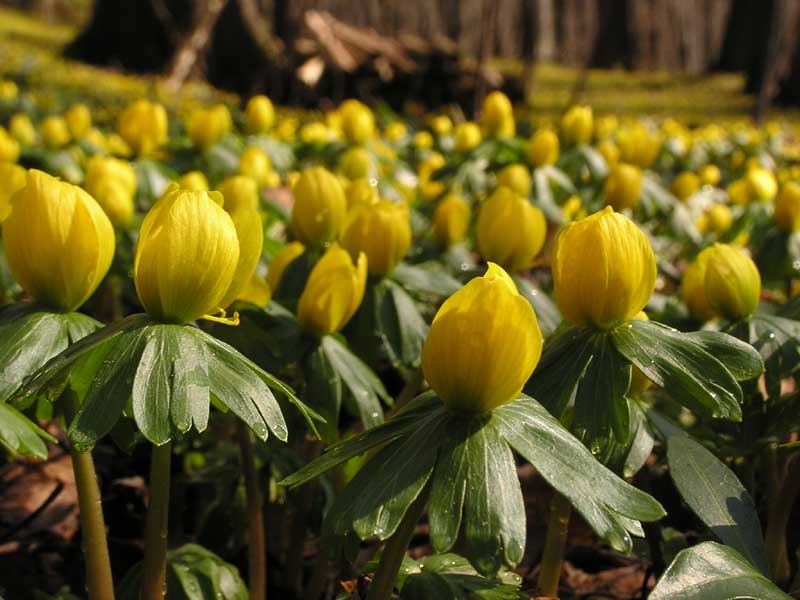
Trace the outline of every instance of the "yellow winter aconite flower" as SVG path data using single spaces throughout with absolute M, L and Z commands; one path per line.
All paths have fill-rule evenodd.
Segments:
M 751 186 L 750 185 L 746 178 L 740 178 L 730 183 L 727 187 L 727 194 L 732 204 L 742 206 L 748 204 L 753 199 Z
M 153 206 L 143 220 L 134 259 L 134 279 L 138 295 L 147 313 L 161 322 L 184 323 L 218 312 L 234 277 L 239 259 L 239 242 L 234 222 L 222 207 L 223 201 L 218 192 L 187 191 L 173 184 Z
M 357 100 L 352 99 L 344 101 L 338 110 L 341 117 L 341 124 L 342 132 L 347 139 L 353 143 L 358 144 L 362 144 L 374 137 L 375 133 L 375 119 L 373 114 L 369 107 Z
M 18 165 L 11 163 L 0 162 L 0 224 L 7 218 L 11 211 L 11 198 L 17 191 L 25 186 L 27 177 L 25 169 Z
M 430 119 L 429 125 L 434 134 L 438 136 L 448 135 L 454 127 L 452 121 L 447 115 L 436 115 Z
M 475 122 L 470 121 L 459 123 L 454 129 L 454 151 L 462 153 L 468 152 L 478 146 L 482 140 L 482 136 L 480 128 Z
M 286 269 L 291 263 L 305 252 L 305 246 L 301 243 L 297 241 L 293 241 L 284 245 L 275 255 L 269 265 L 266 281 L 273 293 L 277 291 L 284 273 Z
M 306 245 L 320 247 L 338 238 L 345 221 L 347 205 L 342 187 L 337 177 L 322 167 L 311 167 L 303 171 L 293 189 L 294 197 L 294 204 L 292 212 L 292 227 L 295 237 Z
M 700 188 L 702 183 L 700 177 L 696 174 L 690 171 L 683 171 L 676 176 L 671 185 L 671 191 L 679 200 L 684 201 L 694 195 Z
M 360 305 L 365 292 L 367 273 L 367 258 L 363 253 L 359 254 L 354 264 L 349 253 L 334 243 L 325 253 L 312 270 L 298 303 L 297 318 L 306 330 L 316 335 L 321 336 L 337 332 L 351 319 Z
M 594 123 L 592 107 L 587 106 L 573 106 L 563 116 L 561 122 L 561 131 L 563 139 L 570 144 L 588 144 L 592 138 Z
M 181 176 L 178 181 L 179 186 L 183 189 L 191 191 L 207 191 L 211 188 L 205 175 L 202 171 L 191 171 Z
M 70 134 L 72 139 L 79 140 L 83 138 L 92 126 L 92 118 L 89 109 L 85 104 L 80 103 L 72 106 L 63 114 Z
M 8 134 L 4 128 L 0 125 L 0 163 L 16 163 L 19 157 L 20 151 L 20 145 L 13 137 Z
M 603 157 L 608 167 L 611 168 L 615 167 L 619 162 L 620 153 L 619 149 L 614 142 L 609 139 L 604 139 L 597 144 L 595 148 L 599 154 Z
M 238 260 L 234 274 L 229 287 L 220 304 L 220 308 L 226 308 L 233 303 L 243 289 L 248 285 L 256 268 L 263 249 L 263 229 L 261 217 L 258 211 L 257 189 L 252 179 L 242 176 L 235 176 L 227 179 L 220 187 L 220 192 L 223 196 L 223 207 L 230 216 L 235 228 L 239 246 Z
M 239 174 L 247 176 L 253 179 L 258 187 L 263 187 L 267 184 L 269 176 L 272 171 L 272 165 L 269 157 L 259 146 L 248 146 L 242 153 L 239 158 L 239 162 L 237 170 Z
M 707 230 L 717 235 L 721 235 L 727 232 L 733 224 L 733 216 L 731 210 L 727 205 L 719 203 L 715 203 L 708 208 L 705 214 L 707 226 Z
M 268 305 L 271 299 L 272 292 L 266 280 L 255 272 L 254 272 L 249 281 L 239 293 L 236 300 L 249 303 L 262 308 Z
M 644 233 L 628 218 L 607 207 L 601 211 L 564 227 L 557 238 L 552 261 L 552 268 L 557 304 L 567 320 L 578 326 L 592 326 L 605 329 L 630 319 L 644 309 L 655 287 L 656 265 L 654 253 Z
M 516 130 L 512 104 L 506 95 L 499 91 L 493 91 L 486 96 L 483 102 L 480 118 L 480 124 L 485 136 L 513 137 Z
M 761 280 L 759 271 L 752 259 L 739 247 L 717 243 L 701 252 L 707 255 L 705 267 L 705 293 L 712 310 L 730 320 L 737 320 L 745 317 L 754 312 L 759 303 L 761 288 Z
M 34 144 L 37 136 L 35 128 L 28 115 L 24 113 L 16 113 L 9 119 L 8 130 L 12 137 L 23 146 L 30 146 Z
M 422 150 L 426 150 L 432 148 L 434 140 L 432 136 L 429 132 L 425 131 L 418 131 L 413 137 L 413 144 L 415 148 Z
M 134 153 L 140 156 L 146 156 L 150 155 L 167 141 L 167 113 L 163 106 L 157 103 L 152 103 L 142 99 L 134 102 L 121 112 L 118 119 L 117 128 L 119 134 Z
M 109 268 L 114 255 L 115 239 L 112 224 L 96 201 L 80 187 L 61 181 L 41 171 L 31 170 L 27 172 L 26 185 L 15 193 L 11 200 L 12 211 L 2 226 L 5 253 L 12 273 L 23 289 L 35 299 L 53 308 L 67 312 L 73 311 L 83 304 L 99 285 Z
M 418 168 L 419 190 L 422 197 L 428 200 L 431 200 L 442 194 L 446 190 L 446 185 L 441 181 L 433 178 L 434 174 L 446 164 L 445 158 L 437 152 L 430 155 L 421 162 Z
M 341 237 L 341 244 L 351 255 L 354 259 L 363 253 L 366 257 L 369 273 L 373 275 L 384 275 L 392 271 L 407 253 L 411 243 L 411 234 L 408 204 L 382 200 L 374 204 L 357 206 L 350 212 Z
M 427 381 L 450 410 L 462 413 L 484 413 L 509 402 L 517 397 L 532 373 L 541 355 L 543 341 L 535 313 L 528 302 L 519 294 L 511 278 L 502 268 L 490 262 L 486 274 L 473 279 L 444 303 L 435 316 L 422 350 L 422 370 Z
M 536 132 L 529 140 L 527 146 L 527 159 L 530 165 L 534 167 L 538 167 L 555 164 L 559 156 L 560 146 L 558 137 L 556 133 L 549 129 L 544 129 Z
M 9 80 L 0 80 L 0 100 L 13 100 L 17 98 L 19 91 L 17 84 L 13 81 Z
M 512 164 L 505 167 L 498 173 L 497 180 L 498 186 L 504 186 L 509 188 L 517 194 L 526 198 L 530 195 L 532 182 L 530 171 L 523 164 Z
M 401 121 L 393 121 L 387 125 L 384 131 L 384 136 L 389 142 L 396 143 L 402 141 L 409 134 L 406 125 Z
M 505 187 L 499 187 L 486 201 L 481 208 L 478 217 L 476 231 L 478 249 L 482 257 L 488 261 L 497 263 L 509 271 L 519 271 L 529 268 L 544 244 L 546 233 L 546 220 L 541 210 L 531 205 L 527 198 L 522 197 Z
M 186 127 L 188 135 L 194 145 L 202 149 L 206 149 L 212 146 L 232 130 L 232 119 L 228 108 L 220 103 L 208 108 L 199 108 L 192 111 L 187 120 Z
M 348 210 L 360 205 L 369 205 L 379 201 L 379 194 L 377 186 L 367 179 L 363 178 L 352 181 L 348 186 L 345 192 Z
M 778 188 L 777 182 L 772 172 L 765 168 L 761 167 L 755 167 L 748 170 L 746 178 L 751 191 L 753 200 L 763 202 L 769 202 L 773 200 L 777 194 Z
M 434 212 L 432 223 L 432 234 L 437 243 L 442 247 L 447 248 L 464 240 L 468 231 L 471 215 L 470 205 L 460 196 L 456 194 L 448 194 L 439 203 Z
M 793 182 L 789 182 L 781 190 L 775 201 L 775 211 L 774 216 L 777 226 L 782 230 L 788 232 L 792 232 L 800 230 L 800 184 Z
M 605 196 L 605 202 L 617 211 L 632 208 L 638 206 L 643 186 L 643 176 L 641 171 L 637 166 L 621 163 L 612 169 L 605 181 L 603 188 Z
M 709 185 L 714 186 L 718 185 L 721 179 L 721 174 L 720 169 L 715 165 L 709 164 L 704 166 L 699 170 L 698 174 L 703 185 Z
M 653 132 L 640 122 L 622 129 L 617 138 L 617 145 L 620 150 L 620 161 L 638 166 L 643 169 L 647 169 L 654 164 L 661 151 L 661 138 L 657 133 Z
M 48 116 L 40 123 L 40 129 L 42 140 L 45 146 L 50 149 L 57 149 L 62 147 L 69 143 L 71 138 L 66 121 L 61 116 Z
M 347 179 L 352 180 L 369 177 L 372 170 L 372 160 L 366 149 L 362 147 L 357 146 L 349 149 L 343 153 L 339 160 L 339 170 Z
M 134 169 L 129 162 L 115 158 L 93 155 L 87 162 L 86 176 L 83 185 L 84 189 L 99 203 L 115 227 L 123 227 L 129 224 L 134 214 L 134 197 L 136 190 L 136 177 Z
M 266 133 L 273 126 L 275 118 L 275 112 L 273 104 L 267 96 L 263 95 L 258 95 L 250 98 L 247 103 L 245 110 L 245 118 L 246 128 L 248 132 L 258 134 Z
M 582 198 L 578 195 L 572 195 L 567 199 L 562 208 L 562 214 L 564 222 L 567 223 L 583 219 L 586 215 L 586 211 L 583 205 Z
M 683 275 L 681 286 L 681 297 L 693 317 L 704 322 L 710 320 L 716 316 L 714 311 L 710 306 L 705 291 L 705 287 L 706 265 L 708 256 L 708 252 L 701 252 L 694 261 L 686 269 Z
M 218 191 L 223 195 L 224 201 L 223 206 L 227 212 L 244 209 L 252 211 L 257 211 L 259 206 L 258 191 L 256 184 L 252 178 L 241 175 L 227 177 L 218 187 Z

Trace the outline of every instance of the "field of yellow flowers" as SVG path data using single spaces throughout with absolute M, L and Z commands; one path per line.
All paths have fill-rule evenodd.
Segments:
M 493 91 L 486 97 L 474 122 L 447 108 L 430 114 L 411 106 L 402 114 L 350 99 L 331 110 L 311 113 L 278 108 L 263 94 L 244 100 L 200 86 L 169 95 L 157 82 L 114 76 L 93 91 L 98 69 L 53 69 L 48 56 L 22 58 L 6 67 L 0 85 L 0 424 L 1 461 L 0 595 L 8 600 L 205 599 L 321 598 L 503 600 L 530 598 L 785 599 L 800 587 L 797 571 L 800 404 L 800 140 L 793 122 L 773 121 L 761 127 L 728 118 L 689 123 L 677 116 L 639 117 L 582 104 L 546 117 Z M 55 508 L 67 480 L 80 523 L 65 527 Z M 31 506 L 48 466 L 68 464 L 56 489 Z

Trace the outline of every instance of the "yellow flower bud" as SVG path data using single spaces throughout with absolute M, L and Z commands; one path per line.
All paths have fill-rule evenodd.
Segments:
M 789 182 L 783 187 L 775 202 L 775 211 L 774 216 L 777 226 L 782 230 L 788 232 L 794 232 L 800 230 L 800 184 L 793 182 Z
M 347 179 L 352 180 L 369 177 L 373 169 L 371 157 L 365 148 L 358 146 L 350 148 L 342 154 L 339 160 L 339 168 L 341 172 Z
M 519 294 L 513 281 L 504 270 L 491 262 L 484 276 L 475 278 L 448 299 L 438 311 L 433 321 L 422 351 L 422 370 L 427 381 L 450 410 L 461 413 L 483 413 L 514 400 L 519 394 L 535 368 L 541 355 L 543 341 L 535 314 L 529 303 Z
M 715 165 L 709 164 L 704 166 L 699 170 L 698 174 L 703 185 L 717 186 L 721 179 L 721 174 L 720 169 Z
M 146 156 L 150 155 L 167 141 L 167 116 L 166 111 L 162 105 L 157 103 L 151 103 L 145 100 L 137 100 L 121 112 L 118 119 L 117 129 L 119 134 L 130 148 L 139 156 Z
M 684 201 L 691 197 L 700 189 L 701 183 L 700 177 L 696 174 L 690 171 L 683 171 L 676 176 L 671 185 L 671 191 L 679 200 Z
M 471 212 L 470 206 L 461 196 L 454 194 L 449 194 L 440 201 L 434 212 L 432 226 L 433 237 L 440 246 L 447 248 L 464 240 L 470 224 Z
M 379 202 L 379 194 L 377 185 L 373 185 L 369 179 L 356 179 L 349 184 L 345 192 L 348 210 L 352 209 L 356 206 L 373 204 Z
M 647 170 L 656 160 L 661 150 L 661 140 L 658 134 L 652 132 L 640 122 L 622 130 L 617 137 L 617 144 L 620 150 L 620 161 L 635 165 Z
M 733 216 L 729 207 L 725 204 L 715 203 L 708 208 L 705 214 L 707 221 L 707 230 L 717 235 L 721 235 L 727 232 L 733 224 Z
M 582 219 L 586 217 L 586 210 L 584 209 L 582 200 L 579 195 L 572 195 L 567 199 L 562 208 L 562 214 L 564 222 L 568 223 Z
M 502 169 L 498 174 L 497 179 L 498 186 L 509 187 L 513 192 L 527 199 L 530 194 L 532 183 L 530 171 L 523 164 L 511 164 Z
M 134 197 L 136 190 L 136 176 L 133 168 L 127 161 L 95 155 L 88 160 L 85 180 L 83 186 L 102 208 L 114 226 L 123 227 L 129 224 L 134 214 Z
M 187 133 L 193 144 L 198 148 L 206 149 L 212 146 L 232 130 L 232 119 L 228 108 L 222 104 L 217 104 L 209 108 L 197 108 L 189 116 L 186 125 Z
M 133 154 L 131 149 L 127 143 L 119 134 L 111 133 L 106 138 L 106 146 L 109 153 L 115 156 L 128 158 Z
M 263 95 L 258 95 L 250 98 L 247 103 L 245 110 L 245 118 L 246 128 L 248 132 L 258 134 L 266 133 L 273 126 L 275 118 L 275 112 L 273 104 L 267 96 Z
M 19 157 L 20 149 L 20 145 L 14 138 L 10 136 L 2 126 L 0 126 L 0 163 L 16 163 Z
M 533 206 L 529 201 L 505 187 L 498 187 L 481 207 L 477 221 L 476 232 L 477 243 L 480 254 L 485 260 L 497 263 L 510 271 L 519 271 L 529 268 L 544 245 L 547 227 L 545 217 L 541 210 Z
M 41 171 L 31 170 L 27 174 L 26 185 L 15 193 L 11 200 L 12 210 L 2 227 L 5 252 L 11 272 L 23 289 L 35 299 L 56 309 L 68 312 L 73 311 L 83 304 L 95 290 L 109 269 L 114 255 L 115 239 L 112 224 L 94 199 L 78 186 L 63 182 Z
M 752 199 L 752 190 L 746 178 L 741 178 L 734 181 L 729 184 L 726 191 L 730 201 L 732 204 L 742 206 L 750 203 Z
M 384 133 L 385 138 L 390 142 L 395 143 L 402 141 L 407 136 L 408 132 L 405 124 L 400 121 L 393 121 L 386 126 Z
M 561 130 L 562 136 L 567 143 L 572 144 L 587 144 L 591 141 L 593 132 L 593 112 L 591 107 L 587 106 L 573 106 L 563 116 L 561 122 Z
M 482 140 L 482 136 L 480 128 L 476 123 L 470 121 L 459 123 L 454 130 L 454 151 L 462 153 L 466 153 L 478 146 Z
M 19 91 L 17 84 L 13 81 L 9 80 L 0 80 L 0 100 L 7 101 L 13 100 L 17 98 Z
M 453 128 L 452 120 L 446 115 L 436 115 L 430 119 L 429 125 L 434 134 L 438 136 L 441 136 L 449 134 Z
M 206 177 L 204 173 L 200 171 L 191 171 L 181 176 L 178 181 L 180 188 L 190 191 L 209 191 L 210 187 Z
M 737 320 L 745 317 L 754 312 L 759 302 L 761 287 L 761 280 L 759 272 L 754 262 L 740 247 L 718 243 L 704 250 L 701 254 L 706 254 L 705 293 L 712 310 L 731 320 Z
M 701 321 L 705 322 L 715 317 L 715 313 L 710 306 L 705 291 L 706 262 L 707 264 L 708 253 L 701 252 L 694 261 L 686 269 L 683 275 L 681 286 L 681 297 L 692 316 Z
M 748 170 L 746 178 L 751 190 L 753 200 L 763 202 L 771 202 L 776 196 L 778 189 L 777 182 L 771 171 L 762 167 L 756 167 Z
M 258 187 L 264 187 L 272 170 L 272 165 L 269 157 L 259 146 L 248 146 L 241 154 L 239 158 L 238 173 L 249 177 L 253 179 Z
M 72 106 L 67 110 L 64 116 L 68 129 L 72 139 L 78 140 L 82 139 L 92 126 L 92 118 L 89 109 L 85 104 L 80 103 Z
M 597 139 L 604 140 L 614 135 L 619 126 L 619 122 L 617 116 L 610 114 L 609 114 L 598 117 L 595 127 L 595 134 Z
M 363 253 L 359 254 L 354 264 L 349 253 L 333 243 L 312 270 L 305 287 L 298 301 L 297 318 L 306 330 L 318 336 L 334 333 L 342 329 L 355 313 L 360 305 L 365 292 L 367 273 L 367 258 Z
M 560 146 L 558 137 L 556 133 L 549 129 L 544 129 L 536 132 L 530 139 L 527 146 L 527 159 L 530 165 L 534 168 L 554 164 L 557 160 L 559 156 Z
M 275 255 L 269 265 L 266 281 L 273 293 L 277 291 L 284 273 L 286 269 L 291 263 L 305 252 L 305 248 L 303 244 L 297 241 L 293 241 L 284 245 Z
M 515 122 L 511 102 L 505 94 L 499 91 L 493 91 L 485 97 L 482 107 L 480 120 L 481 128 L 486 136 L 514 137 L 515 133 Z
M 432 136 L 429 132 L 425 131 L 420 131 L 415 134 L 413 138 L 413 144 L 415 148 L 422 150 L 426 150 L 432 148 L 434 140 Z
M 234 222 L 221 206 L 223 200 L 218 192 L 188 191 L 172 185 L 153 206 L 143 220 L 134 258 L 134 279 L 139 298 L 148 314 L 161 322 L 186 323 L 218 311 L 236 273 L 239 260 L 239 242 Z
M 252 178 L 241 175 L 227 177 L 219 186 L 218 191 L 223 195 L 224 201 L 223 206 L 227 212 L 231 213 L 232 211 L 245 209 L 251 211 L 257 211 L 259 204 L 258 190 L 255 183 Z
M 249 283 L 256 269 L 263 250 L 263 229 L 261 217 L 258 211 L 257 189 L 252 179 L 242 176 L 227 178 L 220 187 L 220 191 L 223 195 L 223 207 L 230 216 L 235 228 L 239 246 L 238 260 L 234 274 L 229 287 L 220 303 L 220 307 L 226 308 L 238 298 L 241 292 Z
M 42 140 L 45 146 L 50 149 L 57 149 L 62 147 L 70 142 L 70 134 L 66 122 L 62 117 L 56 116 L 49 116 L 44 119 L 40 125 Z
M 621 163 L 616 166 L 609 174 L 604 183 L 605 202 L 617 211 L 634 208 L 638 206 L 643 186 L 643 176 L 641 171 L 637 166 Z
M 567 320 L 578 326 L 590 325 L 605 329 L 630 319 L 644 309 L 655 287 L 656 263 L 653 251 L 645 234 L 628 218 L 607 207 L 601 211 L 564 227 L 557 238 L 552 263 L 552 270 L 557 304 Z
M 36 141 L 36 131 L 34 126 L 27 114 L 23 113 L 16 113 L 9 119 L 9 132 L 13 138 L 17 140 L 22 146 L 32 146 Z
M 419 190 L 422 197 L 427 200 L 431 200 L 442 194 L 446 189 L 445 183 L 439 180 L 433 179 L 434 173 L 446 165 L 445 157 L 436 152 L 431 154 L 420 164 L 418 168 Z
M 271 171 L 265 176 L 264 187 L 271 189 L 279 187 L 281 186 L 281 178 L 279 174 L 275 171 Z
M 304 125 L 300 130 L 300 137 L 303 142 L 309 144 L 324 144 L 330 141 L 331 136 L 327 127 L 322 122 L 312 122 Z
M 356 144 L 362 144 L 374 137 L 375 133 L 375 122 L 373 113 L 367 106 L 356 100 L 351 99 L 344 101 L 339 109 L 341 120 L 342 133 L 349 141 Z
M 266 280 L 255 272 L 254 272 L 246 286 L 240 292 L 236 300 L 249 303 L 262 308 L 268 305 L 271 299 L 272 292 Z
M 312 167 L 304 170 L 293 189 L 294 197 L 294 204 L 292 212 L 292 227 L 295 237 L 306 245 L 320 247 L 338 238 L 344 225 L 347 208 L 347 204 L 342 187 L 337 178 L 323 167 Z
M 341 237 L 342 247 L 348 251 L 354 259 L 362 253 L 366 255 L 369 273 L 373 275 L 384 275 L 392 271 L 407 253 L 411 243 L 411 234 L 408 205 L 403 202 L 394 202 L 387 200 L 382 200 L 377 203 L 357 206 L 350 212 Z
M 615 167 L 619 162 L 620 151 L 619 150 L 614 142 L 608 139 L 604 139 L 596 145 L 595 149 L 603 158 L 610 169 Z
M 27 178 L 25 169 L 18 165 L 11 163 L 0 162 L 0 224 L 9 216 L 11 209 L 11 198 L 17 191 L 25 186 Z

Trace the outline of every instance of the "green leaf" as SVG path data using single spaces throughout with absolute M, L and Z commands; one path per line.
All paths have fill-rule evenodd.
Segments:
M 537 469 L 551 486 L 567 497 L 597 534 L 619 551 L 629 552 L 632 544 L 629 533 L 629 520 L 653 521 L 665 516 L 664 509 L 655 499 L 627 483 L 597 461 L 588 450 L 536 401 L 524 395 L 514 401 L 495 410 L 493 416 L 498 430 L 508 443 Z
M 434 552 L 441 553 L 449 551 L 457 541 L 461 523 L 468 475 L 467 432 L 462 420 L 450 420 L 445 425 L 442 432 L 443 443 L 440 447 L 429 499 L 428 512 L 431 540 Z
M 423 344 L 428 332 L 428 327 L 411 297 L 398 285 L 389 279 L 385 279 L 375 286 L 376 300 L 376 319 L 379 335 L 383 339 L 392 361 L 395 366 L 413 368 L 419 366 Z
M 649 600 L 733 600 L 743 598 L 755 598 L 759 600 L 790 600 L 791 596 L 787 595 L 754 568 L 734 549 L 712 542 L 706 542 L 680 552 L 664 574 L 649 596 Z
M 401 261 L 395 268 L 390 277 L 411 292 L 447 297 L 459 290 L 463 285 L 448 273 L 436 262 L 432 262 L 413 265 Z
M 774 399 L 780 396 L 782 379 L 790 376 L 800 368 L 800 322 L 776 316 L 757 314 L 750 317 L 749 324 L 753 331 L 750 340 L 761 355 L 765 364 L 765 379 L 767 391 L 770 399 Z
M 761 529 L 754 501 L 733 472 L 700 443 L 688 437 L 674 436 L 668 439 L 667 456 L 670 474 L 682 497 L 699 518 L 726 544 L 740 552 L 763 573 L 769 573 Z
M 527 300 L 534 310 L 543 336 L 548 339 L 556 330 L 563 320 L 558 308 L 548 295 L 537 287 L 528 279 L 517 274 L 513 274 L 512 278 L 520 294 Z
M 635 365 L 651 380 L 662 387 L 677 400 L 703 416 L 730 419 L 736 421 L 741 421 L 742 390 L 732 374 L 722 363 L 691 338 L 668 327 L 652 321 L 633 320 L 618 327 L 612 331 L 613 340 L 618 351 Z
M 503 571 L 493 578 L 481 577 L 463 557 L 453 554 L 425 556 L 417 561 L 405 556 L 398 579 L 398 586 L 401 590 L 400 596 L 402 600 L 445 600 L 453 598 L 460 600 L 468 600 L 475 598 L 482 600 L 518 600 L 523 597 L 520 592 L 521 578 L 513 572 Z
M 321 341 L 321 345 L 330 364 L 348 391 L 344 398 L 344 402 L 352 414 L 357 414 L 366 429 L 376 426 L 383 422 L 383 411 L 381 405 L 381 400 L 391 405 L 392 401 L 383 384 L 371 369 L 356 356 L 347 349 L 338 339 L 332 336 L 324 336 Z
M 212 552 L 196 544 L 187 544 L 167 553 L 166 588 L 166 597 L 172 600 L 248 600 L 247 588 L 237 569 Z M 139 563 L 132 568 L 123 579 L 117 591 L 117 599 L 122 600 L 139 600 L 143 570 L 143 564 Z
M 43 459 L 47 458 L 48 452 L 44 440 L 56 443 L 56 439 L 43 430 L 12 406 L 0 401 L 0 444 L 4 447 L 13 455 L 20 455 L 26 457 Z
M 319 427 L 322 439 L 327 444 L 334 443 L 338 437 L 339 416 L 342 400 L 343 391 L 342 378 L 332 365 L 322 345 L 318 344 L 305 358 L 302 363 L 303 374 L 306 382 L 305 394 L 307 399 L 325 420 Z
M 764 364 L 758 351 L 749 344 L 725 333 L 714 331 L 699 331 L 683 334 L 699 345 L 723 364 L 738 381 L 745 381 L 753 379 L 761 375 L 764 371 Z
M 491 575 L 497 572 L 503 560 L 511 566 L 516 566 L 522 558 L 525 546 L 526 532 L 525 508 L 512 452 L 491 419 L 483 422 L 475 417 L 466 423 L 466 452 L 467 481 L 464 500 L 464 534 L 465 554 L 477 571 L 483 575 Z

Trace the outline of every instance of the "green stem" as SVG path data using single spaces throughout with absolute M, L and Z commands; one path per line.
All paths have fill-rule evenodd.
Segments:
M 250 433 L 244 422 L 238 420 L 237 429 L 247 503 L 249 578 L 249 600 L 263 600 L 267 597 L 266 574 L 266 552 L 265 531 L 262 498 L 255 461 L 254 448 Z
M 548 526 L 540 571 L 538 580 L 539 594 L 544 597 L 557 598 L 559 583 L 571 513 L 571 505 L 565 497 L 557 492 L 554 492 L 550 507 Z
M 86 576 L 86 584 L 89 600 L 114 600 L 114 589 L 100 492 L 97 480 L 92 454 L 88 452 L 82 453 L 72 450 L 71 456 L 77 491 L 80 514 L 81 530 Z
M 165 584 L 166 574 L 166 561 L 168 528 L 168 513 L 170 488 L 171 442 L 158 446 L 153 446 L 152 450 L 149 486 L 149 501 L 146 518 L 145 533 L 145 548 L 144 565 L 140 600 L 163 600 L 166 594 Z
M 789 459 L 782 482 L 778 481 L 773 482 L 769 485 L 771 496 L 768 500 L 769 509 L 765 537 L 765 543 L 768 562 L 772 577 L 780 586 L 788 582 L 791 574 L 791 566 L 789 561 L 786 536 L 786 530 L 793 506 L 800 491 L 800 455 L 796 454 Z M 774 447 L 767 450 L 771 455 L 770 461 L 776 461 L 775 455 L 777 451 Z
M 424 508 L 428 495 L 426 487 L 409 507 L 395 533 L 387 540 L 374 577 L 367 594 L 367 600 L 389 600 L 391 596 L 402 562 L 412 538 L 415 528 Z

